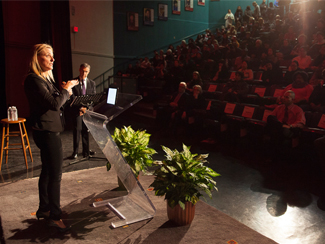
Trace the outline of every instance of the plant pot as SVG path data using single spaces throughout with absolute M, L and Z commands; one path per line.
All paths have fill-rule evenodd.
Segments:
M 170 207 L 167 201 L 167 211 L 168 219 L 172 221 L 178 225 L 181 226 L 189 225 L 193 221 L 195 213 L 195 205 L 190 202 L 186 202 L 185 205 L 185 210 L 184 210 L 178 205 L 177 205 L 173 208 Z

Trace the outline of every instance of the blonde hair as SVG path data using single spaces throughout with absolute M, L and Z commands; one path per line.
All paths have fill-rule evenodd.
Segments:
M 43 71 L 38 61 L 38 57 L 44 50 L 48 48 L 52 50 L 53 53 L 53 49 L 51 45 L 47 44 L 36 44 L 34 47 L 33 51 L 33 55 L 29 65 L 29 73 L 34 73 L 44 79 L 48 79 L 53 81 L 54 83 L 54 79 L 53 75 L 52 70 L 48 71 L 47 73 L 47 77 L 44 77 L 42 74 Z

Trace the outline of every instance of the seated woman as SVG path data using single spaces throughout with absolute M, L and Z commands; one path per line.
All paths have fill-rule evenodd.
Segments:
M 306 72 L 302 71 L 297 71 L 293 76 L 293 83 L 287 86 L 283 91 L 280 97 L 282 97 L 286 91 L 291 90 L 295 93 L 295 99 L 292 101 L 296 104 L 300 106 L 300 105 L 304 105 L 308 104 L 308 101 L 311 94 L 313 90 L 313 86 L 309 84 L 308 83 L 308 75 Z M 280 101 L 280 98 L 278 98 L 278 101 Z
M 243 62 L 242 63 L 242 68 L 238 70 L 243 73 L 243 80 L 248 81 L 252 81 L 253 79 L 253 72 L 252 70 L 247 68 L 248 66 L 247 62 L 245 61 Z
M 194 71 L 193 74 L 193 78 L 189 83 L 188 81 L 186 90 L 191 93 L 193 92 L 193 87 L 196 85 L 200 85 L 202 88 L 203 84 L 202 80 L 198 71 Z
M 296 60 L 298 62 L 299 66 L 300 69 L 304 70 L 308 69 L 312 61 L 311 57 L 307 55 L 307 48 L 305 47 L 301 47 L 299 50 L 299 56 L 296 57 L 291 60 L 294 61 Z
M 240 102 L 241 98 L 241 96 L 247 94 L 249 90 L 248 84 L 243 80 L 244 76 L 243 72 L 237 71 L 235 76 L 235 80 L 233 81 L 228 82 L 224 88 L 222 96 L 222 100 L 228 101 L 231 102 Z

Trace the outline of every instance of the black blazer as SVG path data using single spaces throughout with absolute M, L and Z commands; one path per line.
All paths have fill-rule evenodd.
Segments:
M 24 82 L 24 88 L 27 98 L 29 102 L 30 112 L 30 116 L 31 124 L 35 129 L 54 132 L 60 132 L 64 130 L 63 126 L 62 107 L 70 97 L 68 91 L 63 89 L 61 92 L 57 89 L 51 81 L 45 80 L 39 76 L 33 73 L 29 73 Z
M 94 81 L 88 78 L 87 79 L 87 84 L 86 95 L 91 95 L 96 94 L 96 85 Z M 79 84 L 72 88 L 73 94 L 73 96 L 80 96 L 82 95 L 82 91 L 81 84 L 79 81 Z M 80 82 L 80 78 L 78 76 L 77 78 L 73 78 L 79 80 Z
M 80 116 L 79 111 L 80 107 L 77 107 L 73 106 L 71 110 L 71 117 L 72 115 L 74 126 L 78 129 L 76 130 L 81 130 L 82 128 L 82 116 Z M 94 81 L 88 78 L 87 77 L 87 82 L 86 95 L 92 95 L 96 94 L 96 85 Z M 72 88 L 73 96 L 72 94 L 71 101 L 73 100 L 75 96 L 81 96 L 82 94 L 82 89 L 81 84 L 79 81 L 79 84 Z M 80 77 L 77 77 L 73 79 L 76 79 L 80 81 Z

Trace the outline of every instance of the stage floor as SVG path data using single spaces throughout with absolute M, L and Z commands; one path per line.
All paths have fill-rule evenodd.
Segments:
M 203 143 L 194 136 L 184 134 L 184 131 L 175 136 L 167 130 L 162 130 L 153 120 L 132 115 L 127 113 L 121 115 L 111 122 L 110 127 L 112 131 L 116 127 L 132 125 L 133 129 L 145 129 L 152 135 L 150 145 L 159 152 L 153 158 L 160 161 L 164 156 L 161 145 L 181 150 L 183 143 L 191 147 L 191 151 L 197 153 L 209 153 L 209 166 L 222 175 L 216 179 L 219 192 L 213 192 L 213 199 L 205 199 L 209 205 L 226 214 L 263 235 L 281 244 L 306 243 L 316 244 L 324 243 L 325 212 L 316 207 L 319 193 L 320 175 L 316 168 L 307 163 L 288 167 L 284 167 L 274 175 L 273 168 L 264 160 L 264 156 L 250 149 L 245 141 L 235 145 L 231 145 L 217 140 L 214 144 Z M 29 162 L 29 167 L 27 171 L 21 151 L 10 151 L 7 165 L 3 162 L 0 177 L 1 182 L 0 187 L 4 187 L 14 182 L 39 176 L 41 167 L 39 152 L 34 143 L 29 129 L 29 136 L 34 159 L 33 163 Z M 106 166 L 106 159 L 91 159 L 76 164 L 70 165 L 71 160 L 65 160 L 63 168 L 64 173 Z M 67 130 L 61 134 L 63 145 L 64 157 L 70 156 L 72 152 L 72 130 Z M 91 137 L 90 144 L 92 150 L 96 151 L 96 157 L 103 157 L 95 141 Z M 31 206 L 37 211 L 37 201 Z M 212 241 L 209 243 L 226 243 Z M 119 243 L 130 243 L 125 240 Z M 11 205 L 15 206 L 14 198 Z M 3 209 L 1 205 L 0 215 Z M 4 229 L 6 224 L 3 220 Z M 80 153 L 79 158 L 83 158 Z

